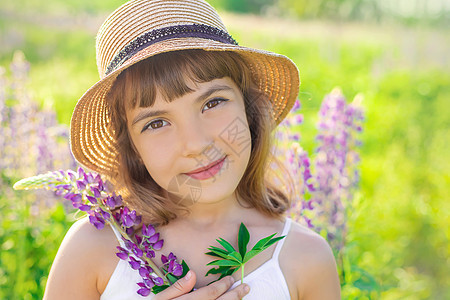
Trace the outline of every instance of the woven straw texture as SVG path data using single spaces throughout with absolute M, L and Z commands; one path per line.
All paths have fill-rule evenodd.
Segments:
M 299 75 L 295 64 L 287 57 L 266 51 L 249 48 L 197 37 L 175 38 L 157 42 L 138 52 L 109 74 L 105 75 L 106 69 L 116 55 L 127 45 L 141 35 L 156 29 L 177 25 L 203 24 L 227 31 L 220 18 L 213 8 L 203 0 L 174 0 L 170 1 L 162 0 L 139 0 L 125 3 L 109 16 L 99 30 L 96 43 L 98 71 L 101 79 L 86 92 L 79 100 L 73 112 L 71 123 L 71 150 L 76 160 L 85 167 L 94 171 L 105 174 L 115 173 L 117 169 L 115 142 L 113 133 L 108 128 L 109 119 L 105 103 L 107 94 L 117 76 L 126 68 L 146 58 L 165 52 L 188 49 L 202 49 L 208 51 L 231 51 L 239 53 L 247 63 L 251 71 L 254 81 L 273 103 L 275 121 L 278 125 L 292 107 L 298 94 L 299 84 Z

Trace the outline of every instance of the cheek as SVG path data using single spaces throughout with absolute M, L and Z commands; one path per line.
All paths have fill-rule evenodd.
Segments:
M 231 112 L 223 122 L 220 126 L 221 130 L 218 135 L 221 141 L 225 143 L 230 150 L 236 155 L 239 156 L 243 155 L 251 150 L 251 135 L 246 118 L 245 111 L 241 109 L 236 110 Z
M 170 169 L 170 161 L 167 149 L 165 149 L 162 147 L 157 147 L 153 144 L 148 143 L 144 143 L 138 145 L 137 149 L 142 160 L 147 170 L 154 180 L 161 186 L 163 185 L 164 177 L 164 170 Z

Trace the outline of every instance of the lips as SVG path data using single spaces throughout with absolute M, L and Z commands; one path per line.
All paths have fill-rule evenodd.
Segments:
M 190 172 L 184 174 L 190 175 L 202 172 L 209 169 L 222 162 L 226 157 L 225 155 L 224 157 L 216 161 L 215 161 L 208 165 L 204 167 L 199 168 Z

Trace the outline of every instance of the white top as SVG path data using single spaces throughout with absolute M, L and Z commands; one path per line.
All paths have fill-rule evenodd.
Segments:
M 286 238 L 278 241 L 274 252 L 272 258 L 267 261 L 249 274 L 244 277 L 244 282 L 250 286 L 250 293 L 243 298 L 246 300 L 259 300 L 263 299 L 270 300 L 277 300 L 290 299 L 289 290 L 286 281 L 279 264 L 279 254 Z M 148 297 L 143 297 L 136 293 L 139 287 L 136 283 L 142 281 L 138 271 L 131 268 L 127 261 L 120 259 L 103 293 L 99 300 L 133 300 L 152 299 L 154 295 L 151 293 Z M 287 218 L 281 235 L 287 235 L 291 225 L 291 219 Z M 118 232 L 112 227 L 122 247 L 125 246 Z M 232 289 L 240 284 L 240 280 L 233 283 Z

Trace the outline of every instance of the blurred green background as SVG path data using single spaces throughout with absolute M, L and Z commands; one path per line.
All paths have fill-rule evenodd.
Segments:
M 449 195 L 450 189 L 449 129 L 450 125 L 450 4 L 448 0 L 383 1 L 371 0 L 228 0 L 210 0 L 219 10 L 231 34 L 242 45 L 265 49 L 287 55 L 299 66 L 302 81 L 300 96 L 305 121 L 301 128 L 301 144 L 310 154 L 314 152 L 317 115 L 323 96 L 336 86 L 340 86 L 349 100 L 359 93 L 363 93 L 366 116 L 362 137 L 361 160 L 361 188 L 354 202 L 354 209 L 348 220 L 349 228 L 346 248 L 348 263 L 360 267 L 372 275 L 375 282 L 357 287 L 345 286 L 343 292 L 343 299 L 450 299 Z M 98 78 L 95 62 L 95 34 L 105 17 L 125 1 L 57 0 L 16 0 L 0 2 L 0 65 L 8 68 L 15 50 L 22 50 L 31 66 L 28 90 L 40 105 L 56 109 L 59 122 L 68 124 L 73 107 L 77 100 Z M 0 299 L 38 299 L 42 297 L 48 270 L 64 234 L 72 220 L 60 206 L 34 217 L 29 214 L 27 205 L 11 207 L 4 185 L 0 194 Z

